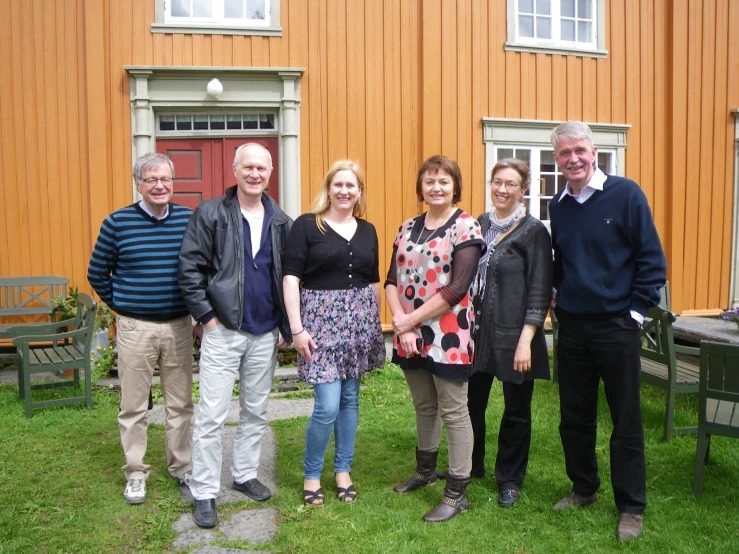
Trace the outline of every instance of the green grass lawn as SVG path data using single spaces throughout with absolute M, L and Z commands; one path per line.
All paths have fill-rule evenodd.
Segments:
M 557 385 L 538 381 L 534 398 L 534 424 L 530 465 L 521 500 L 510 511 L 498 508 L 492 470 L 502 398 L 499 385 L 494 386 L 489 409 L 487 478 L 473 481 L 468 490 L 474 509 L 445 524 L 426 524 L 420 517 L 442 498 L 443 483 L 401 497 L 391 487 L 408 477 L 414 468 L 415 423 L 409 394 L 400 370 L 391 365 L 366 377 L 361 397 L 360 425 L 352 474 L 360 496 L 354 506 L 336 501 L 330 447 L 322 484 L 328 501 L 324 508 L 309 508 L 302 506 L 302 457 L 306 418 L 277 422 L 279 494 L 265 504 L 278 507 L 281 519 L 277 540 L 251 549 L 284 552 L 397 552 L 401 553 L 502 552 L 524 553 L 573 552 L 739 552 L 739 442 L 717 437 L 712 442 L 712 462 L 704 472 L 704 495 L 697 500 L 691 495 L 696 437 L 688 435 L 661 442 L 665 393 L 645 385 L 642 390 L 647 447 L 648 506 L 643 537 L 627 545 L 615 540 L 616 509 L 613 503 L 608 470 L 608 439 L 610 423 L 605 400 L 601 398 L 598 451 L 602 479 L 601 500 L 592 507 L 561 513 L 552 512 L 552 505 L 569 490 L 559 438 Z M 37 410 L 32 420 L 26 420 L 16 387 L 0 386 L 0 554 L 35 552 L 176 552 L 168 547 L 177 536 L 170 524 L 192 508 L 180 504 L 177 483 L 166 474 L 163 426 L 150 426 L 147 461 L 152 465 L 145 505 L 129 506 L 121 499 L 125 480 L 119 468 L 123 463 L 116 419 L 118 398 L 103 391 L 95 391 L 95 410 L 87 411 L 82 404 Z M 695 397 L 682 397 L 678 404 L 677 425 L 690 425 L 696 417 Z M 439 466 L 446 467 L 446 445 L 442 445 Z M 247 505 L 243 504 L 221 509 L 222 516 Z M 250 548 L 247 543 L 223 542 L 223 546 Z

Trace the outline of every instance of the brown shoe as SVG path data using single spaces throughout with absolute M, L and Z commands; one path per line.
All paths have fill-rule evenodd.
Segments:
M 622 541 L 628 541 L 639 537 L 643 531 L 643 519 L 642 515 L 633 513 L 627 513 L 625 512 L 620 514 L 619 523 L 617 529 L 617 538 Z
M 563 498 L 556 503 L 553 508 L 556 511 L 566 510 L 572 508 L 583 507 L 592 504 L 598 500 L 598 494 L 596 492 L 588 496 L 582 496 L 578 495 L 573 492 L 570 492 Z

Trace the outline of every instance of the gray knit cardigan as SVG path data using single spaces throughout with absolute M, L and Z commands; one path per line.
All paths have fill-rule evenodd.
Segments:
M 475 353 L 473 371 L 491 373 L 500 380 L 519 384 L 526 380 L 550 378 L 549 364 L 543 326 L 551 300 L 553 278 L 551 238 L 547 229 L 539 220 L 527 214 L 517 226 L 495 246 L 489 257 L 484 298 L 481 303 L 478 296 L 475 300 Z M 531 344 L 532 356 L 532 370 L 521 374 L 513 369 L 515 351 L 524 324 L 536 325 L 537 330 Z M 489 213 L 484 213 L 478 218 L 484 235 L 490 226 Z

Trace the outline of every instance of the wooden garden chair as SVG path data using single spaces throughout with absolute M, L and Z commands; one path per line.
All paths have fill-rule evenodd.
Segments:
M 739 345 L 705 341 L 701 343 L 700 356 L 699 416 L 693 492 L 695 496 L 701 496 L 703 468 L 709 461 L 711 435 L 739 438 Z
M 92 408 L 91 387 L 91 348 L 97 304 L 90 295 L 79 292 L 77 316 L 73 319 L 49 324 L 27 325 L 19 329 L 9 329 L 9 334 L 17 336 L 12 340 L 17 349 L 17 360 L 19 391 L 19 397 L 25 400 L 26 417 L 32 418 L 33 408 L 82 402 L 86 402 L 88 408 Z M 31 390 L 71 386 L 80 387 L 80 370 L 84 371 L 84 395 L 43 401 L 32 401 Z M 56 382 L 31 385 L 31 375 L 35 373 L 57 372 L 61 375 L 64 370 L 73 370 L 73 379 Z M 60 332 L 60 328 L 70 328 L 73 330 Z

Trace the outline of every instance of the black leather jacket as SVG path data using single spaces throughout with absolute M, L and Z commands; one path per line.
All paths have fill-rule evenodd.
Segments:
M 243 320 L 244 268 L 244 247 L 242 215 L 236 194 L 237 186 L 231 186 L 224 196 L 211 199 L 199 205 L 190 219 L 183 238 L 179 256 L 179 266 L 178 279 L 183 297 L 192 316 L 198 320 L 214 310 L 220 322 L 228 329 L 239 329 Z M 284 301 L 282 285 L 282 257 L 289 232 L 293 222 L 266 193 L 262 193 L 274 210 L 274 216 L 270 223 L 270 231 L 272 255 L 272 271 L 271 280 L 273 301 L 278 305 L 283 318 L 279 328 L 282 337 L 289 343 L 292 339 Z

